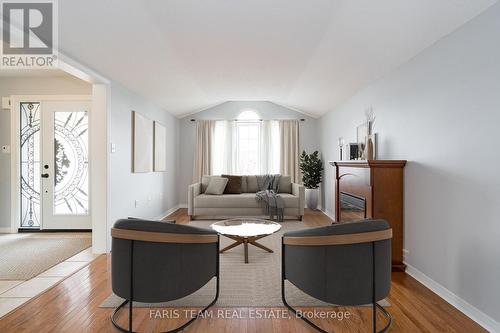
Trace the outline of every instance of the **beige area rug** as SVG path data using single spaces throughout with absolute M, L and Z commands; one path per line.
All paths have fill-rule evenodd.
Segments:
M 0 280 L 28 280 L 36 276 L 59 263 L 88 248 L 91 246 L 91 238 L 90 233 L 74 234 L 60 234 L 62 235 L 52 234 L 37 233 L 35 234 L 4 234 L 0 235 Z
M 282 229 L 274 234 L 259 240 L 263 245 L 273 249 L 274 253 L 269 253 L 253 246 L 249 246 L 249 263 L 245 265 L 243 246 L 239 246 L 220 255 L 220 294 L 216 306 L 225 307 L 279 307 L 284 306 L 281 300 L 281 237 L 284 232 L 309 228 L 302 222 L 294 221 L 284 221 L 282 225 Z M 215 277 L 209 283 L 193 294 L 178 300 L 162 303 L 142 303 L 134 302 L 134 306 L 141 307 L 202 307 L 208 305 L 214 297 L 215 291 Z M 296 306 L 308 306 L 315 307 L 332 305 L 315 299 L 304 293 L 287 281 L 286 288 L 286 297 L 290 304 Z M 103 308 L 116 307 L 124 300 L 116 295 L 112 294 L 99 306 Z M 214 221 L 192 221 L 191 225 L 203 227 L 207 227 Z M 233 241 L 221 235 L 221 248 L 230 245 Z M 388 302 L 384 300 L 379 304 L 389 306 Z

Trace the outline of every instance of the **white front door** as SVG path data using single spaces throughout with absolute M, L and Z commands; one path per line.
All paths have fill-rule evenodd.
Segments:
M 60 229 L 91 229 L 91 221 L 89 211 L 89 154 L 88 150 L 90 101 L 70 101 L 42 100 L 21 102 L 19 106 L 21 120 L 21 134 L 20 138 L 21 148 L 20 182 L 21 192 L 21 228 Z

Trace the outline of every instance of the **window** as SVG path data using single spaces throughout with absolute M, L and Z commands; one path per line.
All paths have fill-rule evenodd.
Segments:
M 260 135 L 261 125 L 260 121 L 254 122 L 243 122 L 237 121 L 236 126 L 236 173 L 243 175 L 252 175 L 260 173 L 260 160 L 261 154 Z
M 260 119 L 259 115 L 254 111 L 252 110 L 244 110 L 246 111 L 242 111 L 238 116 L 238 120 L 242 121 L 243 120 L 251 121 L 251 120 L 255 121 L 259 121 Z
M 279 173 L 280 144 L 279 137 L 279 125 L 278 121 L 261 120 L 258 114 L 250 110 L 246 110 L 241 113 L 236 121 L 217 121 L 215 125 L 214 142 L 214 155 L 212 161 L 213 174 L 221 174 L 226 173 L 244 175 L 267 174 L 267 173 L 274 174 Z

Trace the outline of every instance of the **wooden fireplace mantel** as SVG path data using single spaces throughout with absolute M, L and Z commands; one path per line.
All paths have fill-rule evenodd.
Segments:
M 387 167 L 391 168 L 398 167 L 403 168 L 406 164 L 407 160 L 350 160 L 348 161 L 332 161 L 328 162 L 333 166 L 352 167 L 366 168 L 373 167 Z
M 354 160 L 352 161 L 330 161 L 329 164 L 336 168 L 335 179 L 335 213 L 336 221 L 347 221 L 361 219 L 384 219 L 390 224 L 393 232 L 392 245 L 392 262 L 393 270 L 404 270 L 403 257 L 403 231 L 404 217 L 403 213 L 404 203 L 404 168 L 407 160 Z

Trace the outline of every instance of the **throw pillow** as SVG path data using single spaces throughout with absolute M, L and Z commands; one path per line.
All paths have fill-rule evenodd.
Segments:
M 228 182 L 228 178 L 218 177 L 211 177 L 210 181 L 205 192 L 205 194 L 214 195 L 222 195 Z
M 226 187 L 224 191 L 224 194 L 241 194 L 242 192 L 242 176 L 222 175 L 221 177 L 229 179 Z

